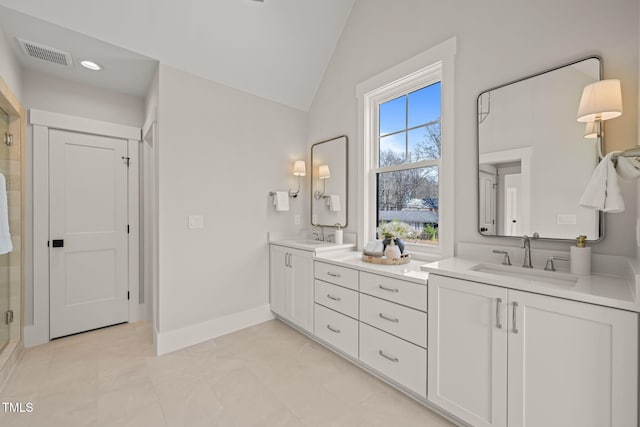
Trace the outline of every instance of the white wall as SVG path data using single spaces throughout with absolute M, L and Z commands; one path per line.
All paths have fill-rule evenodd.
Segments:
M 191 328 L 231 314 L 267 306 L 269 288 L 267 231 L 295 230 L 294 214 L 302 212 L 309 201 L 304 196 L 292 201 L 290 212 L 275 212 L 267 192 L 295 187 L 296 180 L 291 174 L 294 160 L 306 157 L 306 113 L 195 76 L 161 64 L 159 83 L 158 140 L 159 156 L 159 331 L 161 335 L 183 328 Z M 205 228 L 192 230 L 187 229 L 188 215 L 203 215 Z M 302 192 L 309 192 L 306 182 Z
M 21 101 L 22 99 L 22 91 L 21 68 L 12 50 L 10 43 L 14 41 L 8 39 L 4 33 L 5 32 L 0 31 L 0 76 L 7 84 L 15 96 Z
M 32 108 L 126 125 L 141 127 L 144 119 L 144 99 L 80 84 L 24 69 L 22 74 L 23 90 L 23 97 L 22 102 L 26 112 Z M 33 276 L 32 272 L 33 264 L 33 205 L 32 201 L 33 189 L 33 173 L 32 166 L 33 152 L 32 127 L 27 124 L 25 133 L 24 168 L 24 194 L 25 198 L 24 215 L 25 246 L 24 261 L 26 267 L 24 289 L 24 302 L 25 306 L 24 321 L 25 326 L 33 325 Z
M 477 229 L 476 161 L 477 145 L 476 116 L 476 96 L 486 89 L 590 55 L 599 55 L 604 59 L 604 77 L 622 79 L 625 114 L 607 124 L 607 150 L 626 148 L 637 142 L 636 128 L 638 95 L 638 1 L 614 0 L 605 6 L 594 0 L 581 0 L 525 2 L 498 0 L 491 2 L 465 2 L 463 10 L 457 2 L 432 2 L 420 0 L 357 0 L 310 110 L 308 143 L 346 133 L 350 138 L 350 206 L 356 206 L 358 198 L 356 168 L 357 150 L 355 145 L 357 114 L 355 87 L 358 83 L 453 36 L 457 37 L 455 104 L 455 241 L 504 244 L 504 240 L 479 236 Z M 624 187 L 628 212 L 607 216 L 607 238 L 594 246 L 594 252 L 633 255 L 636 247 L 634 236 L 629 231 L 635 228 L 636 195 L 633 184 Z M 537 242 L 533 246 L 567 250 L 567 244 Z M 355 230 L 359 220 L 351 208 L 349 216 L 349 230 Z
M 141 127 L 144 121 L 144 98 L 137 97 L 77 83 L 50 76 L 29 70 L 23 70 L 24 104 L 25 109 L 32 108 L 72 115 L 125 125 Z
M 157 197 L 158 193 L 156 166 L 158 162 L 157 151 L 155 149 L 158 131 L 159 73 L 159 68 L 153 79 L 145 100 L 145 122 L 143 126 L 143 140 L 141 152 L 141 203 L 142 245 L 141 269 L 143 276 L 141 283 L 145 284 L 145 303 L 147 307 L 147 319 L 152 320 L 155 335 L 158 330 L 159 321 L 158 314 L 159 309 L 158 300 L 158 227 L 157 223 L 158 213 Z

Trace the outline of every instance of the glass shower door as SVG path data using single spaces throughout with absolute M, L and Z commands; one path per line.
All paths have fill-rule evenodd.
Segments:
M 0 255 L 0 353 L 9 341 L 9 325 L 6 321 L 6 314 L 9 309 L 10 299 L 10 284 L 9 275 L 10 265 L 9 263 L 10 253 Z M 8 131 L 9 123 L 9 118 L 6 112 L 0 109 L 0 171 L 5 177 L 6 181 L 8 178 L 8 174 L 4 172 L 9 170 L 9 148 L 4 142 L 5 135 Z

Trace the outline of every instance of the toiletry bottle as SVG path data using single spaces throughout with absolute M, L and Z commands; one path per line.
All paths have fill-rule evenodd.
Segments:
M 334 234 L 334 238 L 335 244 L 339 245 L 343 244 L 343 231 L 340 224 L 338 223 L 335 224 L 336 229 Z
M 577 236 L 576 245 L 570 248 L 570 269 L 571 273 L 579 275 L 591 275 L 591 248 L 586 246 L 586 236 Z

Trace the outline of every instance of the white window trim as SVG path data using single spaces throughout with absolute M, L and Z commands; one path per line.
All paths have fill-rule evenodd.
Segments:
M 399 92 L 411 92 L 436 81 L 441 81 L 441 152 L 439 176 L 439 244 L 436 248 L 425 245 L 409 245 L 415 259 L 434 260 L 454 256 L 454 131 L 454 66 L 456 50 L 456 38 L 453 37 L 372 77 L 356 86 L 356 95 L 358 103 L 358 192 L 360 196 L 358 202 L 358 248 L 363 248 L 367 241 L 375 239 L 376 212 L 372 207 L 376 200 L 375 172 L 378 153 L 374 149 L 377 145 L 372 143 L 377 137 L 377 114 L 372 114 L 372 110 L 382 103 L 401 95 Z

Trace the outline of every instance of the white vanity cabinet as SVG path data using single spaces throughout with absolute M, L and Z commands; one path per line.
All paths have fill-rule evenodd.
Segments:
M 427 285 L 360 271 L 360 308 L 359 312 L 360 328 L 359 345 L 361 361 L 424 399 L 427 392 L 427 314 Z
M 270 245 L 270 305 L 273 312 L 309 332 L 313 332 L 313 252 L 275 245 Z
M 354 358 L 358 358 L 358 302 L 359 298 L 358 289 L 359 278 L 356 270 L 316 261 L 314 265 L 315 288 L 314 323 L 314 334 L 325 342 Z
M 542 427 L 550 426 L 615 427 L 638 426 L 638 314 L 627 311 L 520 291 L 432 274 L 429 278 L 428 375 L 428 400 L 474 426 Z

